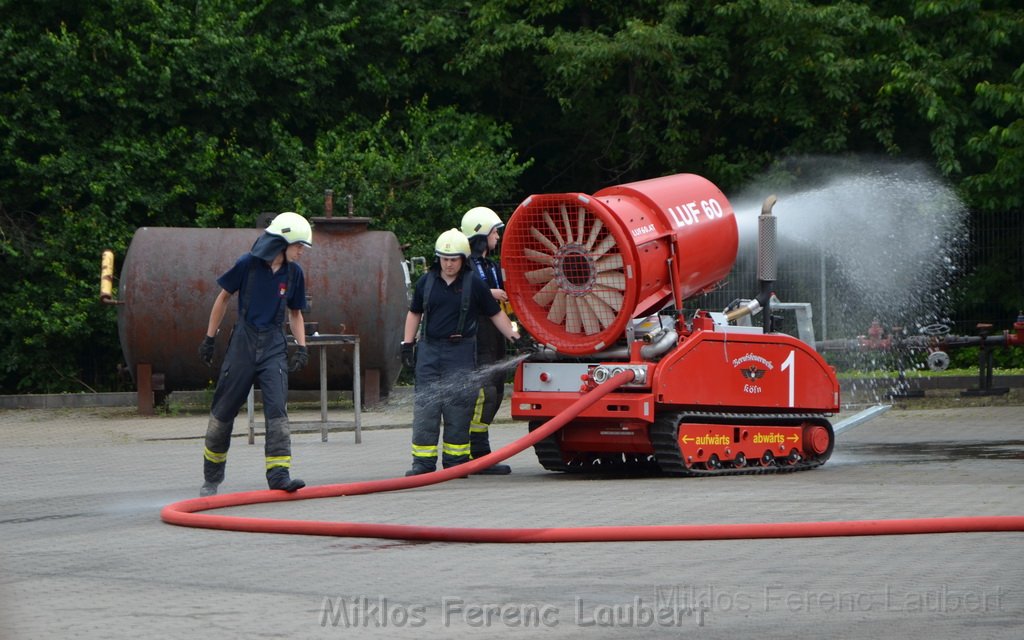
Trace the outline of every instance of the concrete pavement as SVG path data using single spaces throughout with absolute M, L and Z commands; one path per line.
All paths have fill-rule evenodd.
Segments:
M 158 520 L 161 506 L 196 495 L 201 481 L 203 415 L 139 418 L 130 408 L 0 411 L 5 461 L 0 517 L 0 638 L 165 638 L 169 637 L 410 638 L 540 637 L 563 638 L 680 637 L 1019 638 L 1024 622 L 1024 533 L 963 534 L 782 540 L 487 545 L 255 534 L 174 527 Z M 994 401 L 990 407 L 893 411 L 841 436 L 832 459 L 821 469 L 797 474 L 699 479 L 574 477 L 544 472 L 529 449 L 511 459 L 511 476 L 480 477 L 389 494 L 256 505 L 221 512 L 257 517 L 475 527 L 552 527 L 597 525 L 732 523 L 1024 514 L 1024 410 Z M 409 467 L 409 428 L 409 405 L 401 402 L 384 410 L 363 413 L 363 442 L 355 446 L 351 432 L 332 432 L 326 444 L 315 431 L 294 434 L 295 474 L 312 485 L 394 477 Z M 236 425 L 224 492 L 263 489 L 262 440 L 246 445 L 244 412 Z M 509 421 L 507 403 L 491 438 L 496 448 L 523 435 L 525 426 Z M 319 412 L 292 412 L 295 420 L 318 420 Z

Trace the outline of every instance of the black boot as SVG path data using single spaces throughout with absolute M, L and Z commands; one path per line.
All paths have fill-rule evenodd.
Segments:
M 200 497 L 209 497 L 217 494 L 219 484 L 223 481 L 225 474 L 226 462 L 216 463 L 204 458 L 204 483 L 200 490 Z
M 495 464 L 476 472 L 472 475 L 507 475 L 511 473 L 511 469 L 509 465 L 503 464 Z M 476 449 L 471 452 L 471 458 L 475 460 L 491 454 L 489 447 Z M 486 434 L 483 439 L 483 445 L 487 445 L 486 438 Z
M 509 465 L 499 463 L 472 473 L 475 475 L 507 475 L 511 473 L 511 469 Z
M 419 461 L 414 461 L 412 468 L 405 473 L 406 477 L 419 475 L 429 473 L 435 471 L 435 465 L 428 465 Z
M 305 482 L 299 479 L 291 479 L 288 468 L 282 467 L 275 467 L 266 471 L 266 474 L 269 488 L 273 490 L 283 490 L 287 492 L 293 492 L 301 488 L 305 487 Z

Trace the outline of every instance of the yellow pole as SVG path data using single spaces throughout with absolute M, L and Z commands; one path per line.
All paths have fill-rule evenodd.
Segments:
M 113 303 L 113 284 L 114 262 L 114 255 L 112 250 L 104 250 L 102 254 L 101 263 L 100 300 L 105 303 Z

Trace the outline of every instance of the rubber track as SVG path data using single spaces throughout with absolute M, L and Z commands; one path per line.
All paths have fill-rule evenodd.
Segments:
M 534 446 L 535 453 L 541 466 L 549 471 L 576 474 L 590 474 L 632 476 L 643 476 L 662 475 L 660 470 L 650 454 L 625 454 L 586 452 L 578 452 L 580 462 L 565 463 L 556 433 L 537 442 Z M 544 423 L 531 423 L 530 431 Z M 650 459 L 639 459 L 645 457 Z
M 779 421 L 793 422 L 795 426 L 807 420 L 828 424 L 825 416 L 817 414 L 740 414 L 689 411 L 664 414 L 652 424 L 649 431 L 657 462 L 657 468 L 652 468 L 652 464 L 634 460 L 611 461 L 612 454 L 604 454 L 579 452 L 580 456 L 594 456 L 596 464 L 565 464 L 556 433 L 536 443 L 534 449 L 540 464 L 548 471 L 571 473 L 605 473 L 643 475 L 657 474 L 678 477 L 701 477 L 735 475 L 752 475 L 770 473 L 789 473 L 813 469 L 824 464 L 831 452 L 815 460 L 805 460 L 791 465 L 775 463 L 770 466 L 762 466 L 757 462 L 741 468 L 723 468 L 715 470 L 686 468 L 676 441 L 678 424 L 683 421 L 712 424 L 752 424 L 762 423 L 781 426 Z M 531 423 L 531 431 L 542 423 Z
M 537 442 L 534 446 L 534 450 L 537 456 L 539 462 L 545 470 L 560 472 L 566 472 L 570 471 L 569 466 L 564 463 L 559 445 L 556 438 L 557 436 L 554 434 Z M 530 431 L 535 428 L 531 422 Z
M 753 475 L 771 473 L 789 473 L 808 470 L 821 466 L 831 456 L 831 446 L 827 454 L 813 460 L 805 460 L 792 464 L 779 464 L 777 460 L 772 466 L 761 466 L 756 460 L 752 463 L 748 460 L 747 466 L 739 468 L 725 467 L 713 470 L 689 468 L 685 465 L 677 442 L 678 426 L 681 422 L 734 425 L 738 423 L 755 426 L 759 423 L 781 426 L 780 421 L 800 423 L 807 420 L 827 424 L 834 444 L 831 426 L 822 414 L 749 414 L 681 411 L 659 415 L 650 428 L 650 435 L 658 463 L 665 475 L 683 477 L 698 477 L 740 475 Z

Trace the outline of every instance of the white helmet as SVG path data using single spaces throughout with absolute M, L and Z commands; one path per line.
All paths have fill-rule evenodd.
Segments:
M 284 212 L 276 215 L 267 228 L 265 232 L 285 238 L 289 244 L 300 243 L 308 247 L 312 247 L 312 230 L 308 221 L 302 216 L 294 212 Z
M 442 233 L 437 239 L 435 245 L 435 255 L 439 256 L 450 257 L 460 256 L 464 258 L 469 258 L 471 254 L 470 244 L 465 235 L 457 229 L 453 228 Z
M 478 206 L 467 211 L 463 216 L 461 225 L 463 234 L 470 239 L 478 235 L 488 236 L 495 228 L 502 228 L 504 225 L 497 213 L 488 207 Z

